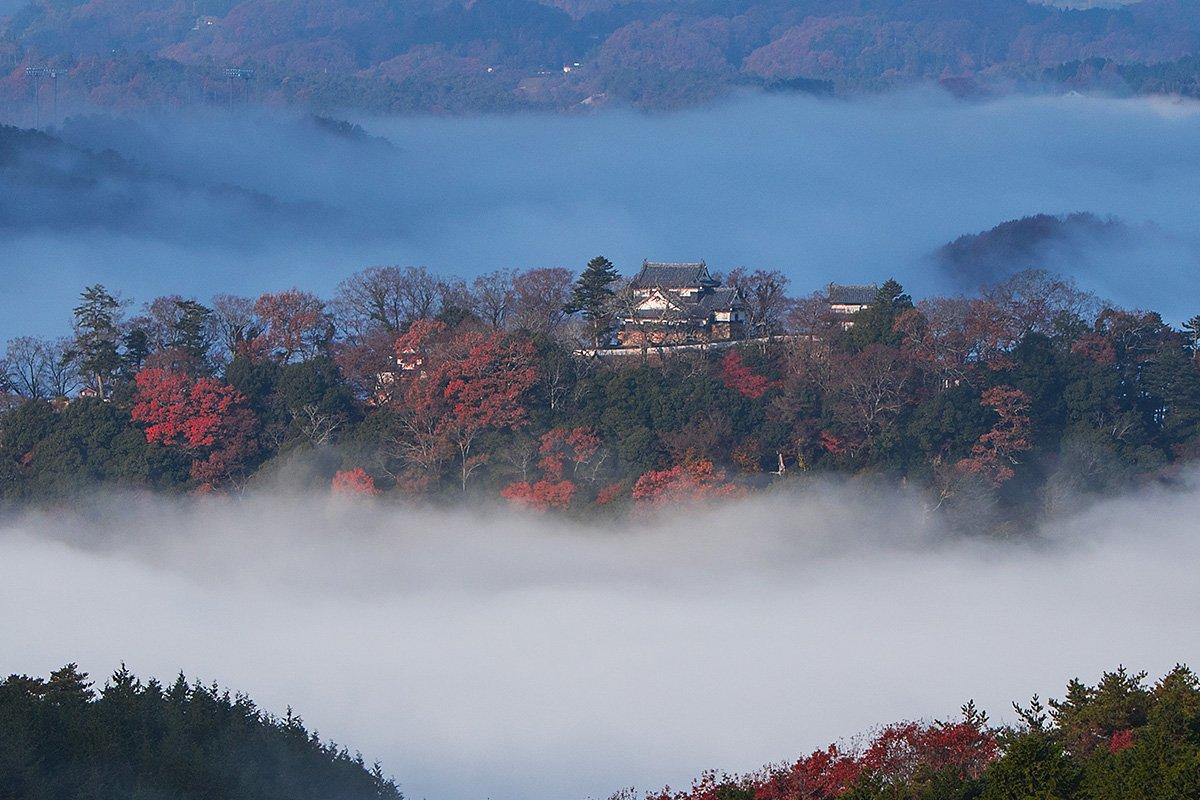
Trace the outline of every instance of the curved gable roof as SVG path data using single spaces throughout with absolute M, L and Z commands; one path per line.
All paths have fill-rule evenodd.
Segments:
M 702 286 L 713 282 L 704 262 L 670 263 L 644 261 L 641 270 L 631 283 L 631 287 L 637 289 L 659 288 L 670 289 L 679 289 Z

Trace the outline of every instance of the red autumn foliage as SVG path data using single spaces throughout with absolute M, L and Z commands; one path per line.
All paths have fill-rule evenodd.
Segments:
M 183 449 L 192 456 L 191 475 L 197 482 L 217 485 L 235 475 L 256 451 L 255 433 L 257 421 L 244 396 L 234 388 L 211 378 L 194 379 L 190 376 L 157 368 L 145 368 L 135 375 L 136 392 L 130 418 L 145 425 L 146 441 Z
M 721 380 L 726 387 L 741 394 L 749 399 L 759 399 L 773 386 L 772 381 L 765 377 L 754 373 L 745 363 L 740 353 L 736 350 L 730 350 L 721 361 Z
M 539 446 L 539 466 L 544 474 L 543 478 L 535 482 L 524 481 L 511 484 L 503 489 L 501 494 L 513 504 L 540 510 L 556 509 L 563 510 L 569 507 L 577 487 L 573 481 L 564 477 L 568 462 L 571 466 L 572 476 L 579 466 L 590 461 L 599 450 L 600 439 L 590 428 L 578 427 L 573 429 L 555 428 L 542 435 Z
M 570 463 L 573 471 L 577 466 L 588 463 L 599 451 L 600 439 L 590 427 L 577 427 L 572 429 L 562 428 L 553 429 L 542 436 L 539 449 L 539 465 L 546 475 L 557 480 L 563 477 L 566 464 Z
M 543 479 L 534 483 L 522 482 L 511 484 L 502 490 L 501 495 L 514 504 L 541 511 L 552 509 L 564 510 L 569 507 L 576 488 L 571 480 L 551 480 Z
M 993 736 L 980 725 L 971 721 L 957 723 L 926 725 L 915 723 L 904 723 L 888 726 L 877 735 L 860 760 L 863 769 L 890 783 L 900 784 L 911 782 L 920 771 L 929 772 L 952 771 L 957 774 L 973 778 L 977 778 L 998 754 L 998 746 Z
M 1116 352 L 1111 340 L 1107 337 L 1100 333 L 1091 332 L 1084 335 L 1071 344 L 1071 352 L 1084 356 L 1100 365 L 1111 365 L 1116 363 L 1117 357 Z
M 1029 397 L 1022 391 L 1010 386 L 996 386 L 984 392 L 980 404 L 993 408 L 999 419 L 988 432 L 982 435 L 972 448 L 971 456 L 958 461 L 957 467 L 966 474 L 981 476 L 997 487 L 1011 479 L 1015 473 L 1011 465 L 1017 463 L 1016 454 L 1031 449 L 1031 421 L 1027 415 L 1030 405 Z
M 472 452 L 478 436 L 489 429 L 515 429 L 526 423 L 527 411 L 523 403 L 524 396 L 537 380 L 534 345 L 527 339 L 515 338 L 499 332 L 486 334 L 471 330 L 453 336 L 442 322 L 422 320 L 413 324 L 407 332 L 396 339 L 395 352 L 399 363 L 401 388 L 394 405 L 408 436 L 404 439 L 405 454 L 418 470 L 429 474 L 449 451 L 457 453 L 463 490 L 471 474 L 486 458 Z
M 1123 751 L 1133 746 L 1134 738 L 1134 734 L 1132 729 L 1117 730 L 1111 735 L 1109 743 L 1109 752 L 1115 754 Z
M 607 505 L 616 501 L 626 492 L 627 485 L 623 480 L 606 486 L 600 489 L 595 498 L 595 504 L 601 506 Z
M 258 352 L 264 352 L 286 362 L 297 356 L 305 358 L 315 355 L 332 337 L 332 326 L 325 312 L 324 303 L 316 295 L 294 288 L 281 292 L 264 294 L 256 300 L 253 309 L 263 327 L 263 332 L 255 339 L 253 349 Z
M 800 759 L 789 767 L 772 772 L 757 789 L 755 796 L 764 800 L 818 800 L 840 796 L 850 788 L 861 772 L 862 767 L 858 760 L 851 755 L 843 753 L 836 745 L 830 745 L 827 749 L 815 751 L 807 757 Z
M 867 775 L 885 785 L 902 786 L 920 782 L 923 778 L 941 772 L 951 772 L 960 777 L 977 778 L 1000 755 L 996 738 L 986 725 L 986 717 L 974 713 L 973 706 L 967 706 L 962 721 L 951 723 L 904 723 L 888 726 L 878 733 L 861 753 L 845 752 L 834 744 L 786 766 L 769 768 L 758 773 L 741 777 L 719 776 L 714 771 L 703 774 L 687 792 L 673 792 L 668 789 L 650 796 L 650 800 L 712 800 L 732 796 L 751 796 L 756 800 L 829 800 L 843 796 L 853 788 L 862 776 Z
M 359 495 L 374 496 L 380 494 L 373 477 L 362 468 L 338 471 L 334 476 L 331 483 L 331 488 L 334 494 L 348 496 L 355 496 Z
M 835 435 L 827 431 L 821 431 L 818 438 L 821 447 L 830 454 L 836 456 L 846 453 L 846 448 L 841 439 Z
M 698 459 L 680 464 L 665 470 L 651 471 L 641 475 L 633 486 L 633 498 L 641 504 L 662 505 L 674 503 L 703 501 L 720 498 L 735 497 L 741 494 L 741 488 L 727 481 L 723 471 L 716 468 L 710 460 Z

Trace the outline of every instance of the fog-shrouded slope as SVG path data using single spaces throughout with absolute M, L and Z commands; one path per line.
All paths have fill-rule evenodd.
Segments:
M 1200 49 L 1200 12 L 1190 0 L 1148 0 L 1132 5 L 1095 4 L 1086 10 L 1017 0 L 653 0 L 641 3 L 610 0 L 424 0 L 406 3 L 336 0 L 284 3 L 261 0 L 156 3 L 145 0 L 100 0 L 11 6 L 0 31 L 0 96 L 13 104 L 29 105 L 33 86 L 24 68 L 44 65 L 57 71 L 62 103 L 113 106 L 272 103 L 451 112 L 524 108 L 563 108 L 621 102 L 657 107 L 696 103 L 743 85 L 813 89 L 872 89 L 918 80 L 941 80 L 961 92 L 993 91 L 1050 81 L 1078 85 L 1093 80 L 1078 70 L 1054 77 L 1045 69 L 1099 58 L 1103 63 L 1155 65 L 1194 56 Z M 1100 82 L 1105 88 L 1132 91 L 1154 86 L 1154 76 L 1129 75 Z M 231 77 L 226 68 L 246 69 Z
M 229 241 L 265 226 L 282 231 L 302 232 L 305 219 L 319 216 L 326 223 L 334 212 L 318 203 L 286 203 L 264 193 L 224 183 L 206 183 L 198 172 L 193 179 L 151 170 L 111 150 L 92 151 L 39 131 L 0 125 L 0 232 L 26 234 L 39 231 L 58 233 L 100 230 L 119 235 L 194 242 L 219 237 Z
M 1088 249 L 1112 249 L 1118 247 L 1132 235 L 1127 225 L 1114 218 L 1101 218 L 1086 211 L 1063 215 L 1040 214 L 1007 221 L 982 232 L 964 235 L 940 247 L 935 254 L 936 261 L 955 281 L 966 286 L 978 286 L 1041 263 L 1068 263 L 1077 268 L 1088 263 Z

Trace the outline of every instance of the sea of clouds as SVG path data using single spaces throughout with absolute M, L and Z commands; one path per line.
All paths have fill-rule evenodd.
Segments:
M 918 497 L 859 484 L 827 483 L 702 510 L 585 523 L 497 510 L 406 507 L 267 493 L 242 498 L 172 501 L 135 497 L 100 498 L 74 510 L 27 512 L 0 521 L 0 672 L 43 673 L 71 660 L 100 678 L 124 662 L 141 675 L 170 680 L 178 671 L 247 692 L 272 712 L 294 706 L 310 726 L 384 764 L 411 798 L 522 800 L 603 797 L 624 786 L 683 785 L 705 768 L 746 770 L 793 757 L 892 720 L 951 717 L 971 697 L 1000 720 L 1011 719 L 1010 703 L 1038 692 L 1058 696 L 1070 676 L 1092 680 L 1119 663 L 1160 675 L 1178 661 L 1200 664 L 1198 485 L 1190 478 L 1180 490 L 1145 490 L 1051 519 L 1025 536 L 1005 540 L 949 534 Z
M 174 291 L 204 299 L 217 291 L 252 294 L 296 285 L 329 295 L 344 276 L 373 263 L 423 264 L 440 274 L 468 277 L 500 267 L 580 266 L 600 252 L 631 274 L 643 260 L 703 259 L 720 272 L 740 265 L 784 270 L 800 295 L 832 282 L 875 281 L 894 275 L 918 294 L 969 289 L 934 265 L 928 254 L 947 241 L 1026 214 L 1084 212 L 1120 218 L 1130 233 L 1123 241 L 1077 242 L 1032 264 L 1075 275 L 1081 284 L 1126 307 L 1156 307 L 1175 322 L 1198 312 L 1189 291 L 1199 260 L 1200 104 L 1163 98 L 1017 97 L 966 103 L 929 88 L 854 99 L 745 95 L 701 109 L 659 115 L 615 110 L 586 115 L 511 115 L 358 119 L 368 136 L 341 136 L 300 116 L 265 111 L 197 112 L 115 119 L 77 113 L 54 129 L 73 146 L 114 151 L 134 161 L 154 179 L 93 187 L 100 197 L 122 197 L 107 220 L 79 207 L 79 192 L 0 191 L 0 218 L 20 221 L 0 230 L 0 266 L 7 278 L 0 341 L 21 333 L 61 334 L 80 287 L 99 280 L 138 302 Z

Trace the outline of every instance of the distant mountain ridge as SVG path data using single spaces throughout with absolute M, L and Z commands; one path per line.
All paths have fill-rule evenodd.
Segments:
M 1063 64 L 1093 62 L 1146 66 L 1183 63 L 1191 71 L 1200 52 L 1200 6 L 1191 0 L 1151 0 L 1115 6 L 1102 2 L 1083 10 L 1021 0 L 405 0 L 200 0 L 195 3 L 182 0 L 63 0 L 30 4 L 0 19 L 0 98 L 15 107 L 29 105 L 35 88 L 27 66 L 55 69 L 63 103 L 123 107 L 261 103 L 391 111 L 465 112 L 527 108 L 562 109 L 616 102 L 659 108 L 696 103 L 743 85 L 831 86 L 839 91 L 874 90 L 916 81 L 945 81 L 959 91 L 1002 91 L 1063 80 Z M 1164 89 L 1151 75 L 1121 74 L 1122 90 Z

